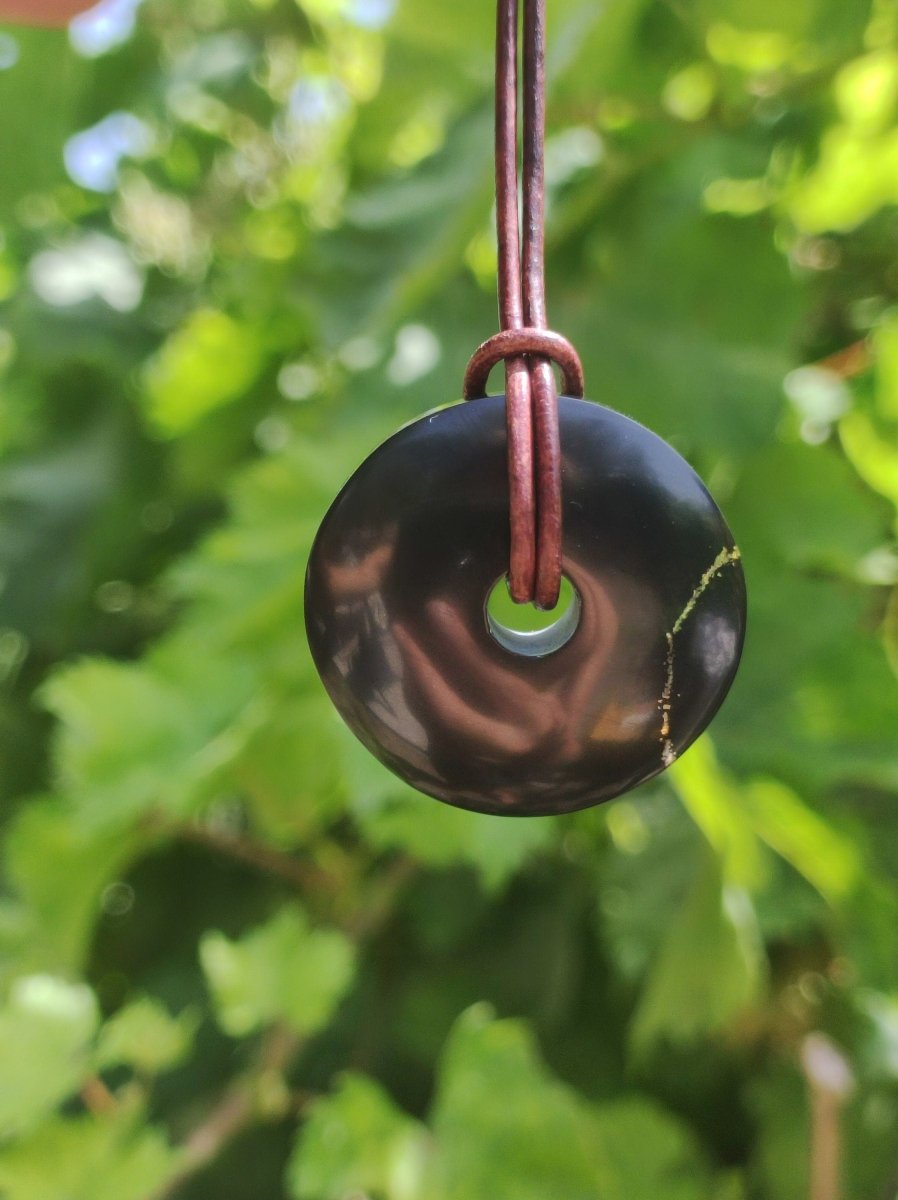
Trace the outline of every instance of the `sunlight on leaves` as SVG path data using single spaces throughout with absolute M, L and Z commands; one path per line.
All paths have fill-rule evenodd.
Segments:
M 255 379 L 261 363 L 259 342 L 250 330 L 222 312 L 206 309 L 194 313 L 180 329 L 170 337 L 146 368 L 145 383 L 150 417 L 161 433 L 172 436 L 185 432 L 214 410 L 238 399 Z

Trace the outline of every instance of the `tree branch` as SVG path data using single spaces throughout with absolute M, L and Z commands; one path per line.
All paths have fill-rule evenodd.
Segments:
M 80 1095 L 81 1100 L 87 1110 L 94 1115 L 108 1115 L 117 1111 L 119 1106 L 117 1098 L 102 1079 L 98 1076 L 92 1076 L 84 1082 L 81 1088 Z
M 828 1039 L 814 1032 L 806 1038 L 802 1047 L 801 1062 L 809 1088 L 811 1109 L 810 1200 L 838 1200 L 841 1195 L 842 1140 L 842 1109 L 854 1090 L 854 1079 L 849 1065 L 843 1055 Z
M 333 876 L 313 863 L 242 835 L 218 832 L 210 826 L 194 822 L 184 822 L 170 825 L 160 824 L 161 832 L 206 848 L 280 878 L 299 890 L 320 891 L 332 891 L 338 884 Z
M 148 1200 L 171 1200 L 186 1182 L 217 1159 L 226 1146 L 247 1130 L 262 1121 L 280 1119 L 294 1104 L 294 1099 L 284 1085 L 283 1076 L 297 1056 L 302 1046 L 301 1038 L 286 1026 L 278 1024 L 272 1027 L 264 1036 L 257 1065 L 233 1083 L 205 1118 L 190 1134 L 182 1145 L 176 1174 Z
M 850 379 L 862 374 L 872 365 L 872 357 L 869 342 L 864 338 L 812 364 L 816 367 L 836 375 L 843 379 Z
M 376 933 L 388 920 L 398 895 L 419 870 L 419 864 L 412 858 L 401 856 L 394 859 L 385 869 L 382 875 L 371 884 L 366 900 L 343 924 L 344 931 L 357 940 L 362 941 Z
M 189 1180 L 215 1161 L 227 1146 L 243 1133 L 260 1122 L 299 1115 L 314 1097 L 311 1093 L 290 1091 L 284 1078 L 302 1051 L 302 1039 L 287 1026 L 279 1023 L 271 1027 L 263 1039 L 257 1064 L 232 1084 L 221 1099 L 182 1143 L 176 1174 L 147 1200 L 172 1200 Z M 397 897 L 419 868 L 415 861 L 403 856 L 393 860 L 379 877 L 371 883 L 363 902 L 342 924 L 344 931 L 358 943 L 374 935 L 389 919 Z M 199 842 L 227 853 L 238 847 L 238 858 L 270 871 L 272 855 L 281 869 L 287 862 L 304 868 L 299 861 L 262 845 L 247 841 L 200 830 Z M 284 868 L 274 872 L 287 878 Z M 329 885 L 334 883 L 332 876 L 325 876 Z

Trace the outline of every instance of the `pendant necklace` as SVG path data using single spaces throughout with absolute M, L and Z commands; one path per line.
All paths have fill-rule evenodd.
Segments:
M 305 594 L 306 628 L 315 665 L 338 712 L 371 753 L 414 788 L 465 809 L 500 815 L 540 815 L 566 812 L 602 803 L 646 781 L 673 763 L 709 724 L 734 680 L 745 636 L 746 596 L 740 553 L 718 507 L 690 465 L 660 437 L 621 414 L 584 399 L 583 370 L 574 347 L 546 324 L 544 268 L 545 0 L 523 0 L 522 234 L 518 214 L 518 0 L 499 0 L 497 29 L 496 178 L 500 331 L 475 351 L 465 375 L 463 402 L 427 414 L 393 435 L 360 466 L 327 512 L 310 553 Z M 497 614 L 494 593 L 505 589 L 514 603 L 549 611 L 554 618 L 544 629 L 522 630 Z M 486 396 L 488 373 L 503 361 L 506 394 Z M 564 394 L 557 395 L 553 364 L 560 370 Z

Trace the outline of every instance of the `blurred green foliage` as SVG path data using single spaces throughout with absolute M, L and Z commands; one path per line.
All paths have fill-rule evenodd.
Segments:
M 711 735 L 641 794 L 562 820 L 507 821 L 465 814 L 408 792 L 367 757 L 331 712 L 305 649 L 301 609 L 305 558 L 318 521 L 347 474 L 396 424 L 457 397 L 467 355 L 495 326 L 491 177 L 492 4 L 468 0 L 144 0 L 109 0 L 66 32 L 0 28 L 0 789 L 4 804 L 0 930 L 0 1191 L 3 1200 L 538 1200 L 792 1200 L 805 1195 L 839 1128 L 846 1200 L 895 1200 L 898 1178 L 898 6 L 894 0 L 550 0 L 549 292 L 552 323 L 579 345 L 592 397 L 651 425 L 695 463 L 724 507 L 742 548 L 752 606 L 744 667 Z

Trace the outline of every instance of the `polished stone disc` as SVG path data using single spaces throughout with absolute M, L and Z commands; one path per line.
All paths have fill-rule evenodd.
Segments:
M 486 600 L 507 567 L 509 549 L 504 398 L 499 395 L 435 411 L 399 431 L 372 454 L 350 479 L 323 521 L 311 554 L 306 585 L 306 625 L 314 660 L 332 700 L 348 725 L 374 755 L 415 788 L 454 805 L 489 813 L 528 815 L 564 812 L 604 802 L 650 778 L 675 760 L 708 725 L 734 678 L 743 642 L 747 601 L 739 553 L 719 510 L 693 469 L 662 439 L 628 418 L 591 402 L 563 397 L 559 401 L 564 497 L 564 570 L 575 591 L 575 602 L 554 628 L 535 636 L 509 634 L 487 616 Z

